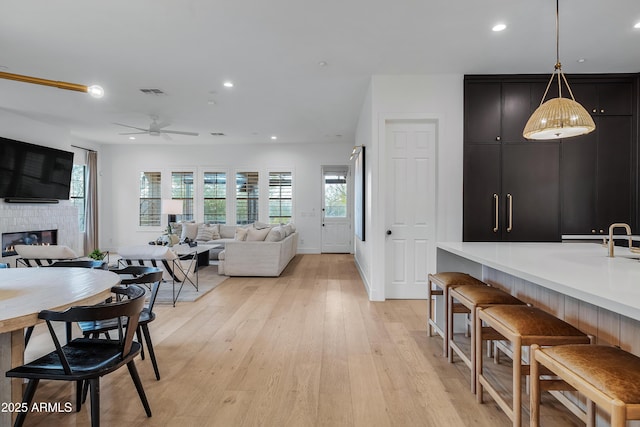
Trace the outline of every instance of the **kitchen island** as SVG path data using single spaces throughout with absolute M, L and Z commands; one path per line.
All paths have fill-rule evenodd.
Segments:
M 615 258 L 608 257 L 607 247 L 594 243 L 522 243 L 500 242 L 442 242 L 437 245 L 437 271 L 463 271 L 511 293 L 522 300 L 537 306 L 574 325 L 586 333 L 596 336 L 599 343 L 617 345 L 636 354 L 640 354 L 640 272 L 640 256 L 623 247 L 615 247 Z

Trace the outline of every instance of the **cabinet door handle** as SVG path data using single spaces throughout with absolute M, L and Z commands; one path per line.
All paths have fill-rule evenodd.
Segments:
M 507 232 L 511 232 L 513 228 L 513 201 L 513 197 L 511 194 L 507 194 L 508 206 L 509 213 L 508 222 Z
M 499 198 L 498 194 L 494 193 L 493 195 L 495 208 L 495 219 L 493 231 L 496 234 L 499 229 Z

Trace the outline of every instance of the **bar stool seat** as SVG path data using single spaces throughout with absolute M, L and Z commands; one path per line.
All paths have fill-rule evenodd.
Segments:
M 476 356 L 475 333 L 475 326 L 477 321 L 476 312 L 476 308 L 496 304 L 519 304 L 524 305 L 525 303 L 508 293 L 495 287 L 487 286 L 465 285 L 449 289 L 449 307 L 453 307 L 456 301 L 468 310 L 471 314 L 470 355 L 467 355 L 454 339 L 454 310 L 449 310 L 447 322 L 449 342 L 449 351 L 448 356 L 449 362 L 453 362 L 453 358 L 454 352 L 468 366 L 471 372 L 470 386 L 473 393 L 476 393 L 476 375 L 475 360 Z
M 611 427 L 625 426 L 627 420 L 640 420 L 640 358 L 619 348 L 601 345 L 565 345 L 543 348 L 536 345 L 532 347 L 531 382 L 531 400 L 530 425 L 539 426 L 540 390 L 545 389 L 545 381 L 540 379 L 540 366 L 544 367 L 562 379 L 565 387 L 560 388 L 557 383 L 553 383 L 553 389 L 571 390 L 575 389 L 587 397 L 590 401 L 599 406 L 611 415 Z M 587 418 L 588 425 L 595 425 L 595 411 L 593 406 Z
M 484 388 L 491 396 L 512 421 L 514 426 L 521 426 L 522 401 L 521 397 L 522 375 L 529 375 L 529 366 L 522 363 L 522 347 L 537 344 L 541 346 L 549 346 L 565 344 L 590 344 L 590 338 L 581 331 L 564 321 L 538 308 L 525 305 L 495 305 L 477 309 L 476 334 L 478 338 L 476 342 L 477 401 L 482 404 Z M 496 333 L 512 344 L 513 351 L 512 378 L 512 400 L 511 405 L 502 397 L 495 386 L 489 381 L 489 377 L 484 375 L 483 369 L 482 344 L 485 339 L 496 339 Z M 486 324 L 484 328 L 482 321 Z
M 434 331 L 443 338 L 443 357 L 447 357 L 449 352 L 449 344 L 448 329 L 446 324 L 448 317 L 448 295 L 449 289 L 461 286 L 470 285 L 487 286 L 487 284 L 466 273 L 458 272 L 442 272 L 434 274 L 428 274 L 427 335 L 432 338 Z M 434 303 L 432 298 L 436 295 L 443 295 L 444 328 L 440 328 L 436 321 L 432 304 Z M 457 306 L 452 308 L 458 312 L 465 312 Z

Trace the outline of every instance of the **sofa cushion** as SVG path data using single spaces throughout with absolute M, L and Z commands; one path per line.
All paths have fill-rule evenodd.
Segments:
M 256 228 L 249 228 L 247 231 L 246 241 L 264 241 L 266 237 L 270 231 L 270 228 L 254 229 Z
M 235 232 L 237 227 L 236 225 L 232 225 L 220 224 L 219 226 L 219 230 L 220 238 L 229 238 L 233 239 L 235 236 Z
M 63 245 L 15 245 L 15 250 L 20 257 L 27 259 L 54 259 L 58 260 L 67 259 L 73 259 L 79 257 L 70 247 Z
M 183 242 L 185 238 L 189 238 L 190 240 L 194 240 L 196 237 L 198 232 L 198 228 L 199 224 L 195 223 L 183 223 L 182 226 L 182 231 L 180 239 Z

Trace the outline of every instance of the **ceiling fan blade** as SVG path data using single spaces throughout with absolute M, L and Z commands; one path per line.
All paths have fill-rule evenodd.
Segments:
M 117 125 L 134 129 L 147 132 L 148 130 L 144 128 L 137 127 L 124 124 L 114 122 L 113 124 Z
M 161 132 L 161 134 L 164 140 L 168 141 L 172 141 L 173 139 L 167 134 L 163 132 Z
M 140 132 L 133 132 L 119 133 L 119 135 L 129 135 L 142 134 L 146 134 L 149 132 L 147 131 L 142 131 Z
M 161 130 L 162 133 L 175 134 L 193 136 L 198 136 L 199 134 L 200 133 L 190 132 L 179 131 L 169 130 Z
M 156 129 L 161 129 L 170 125 L 171 123 L 167 121 L 163 121 L 159 122 L 154 123 L 156 124 Z

